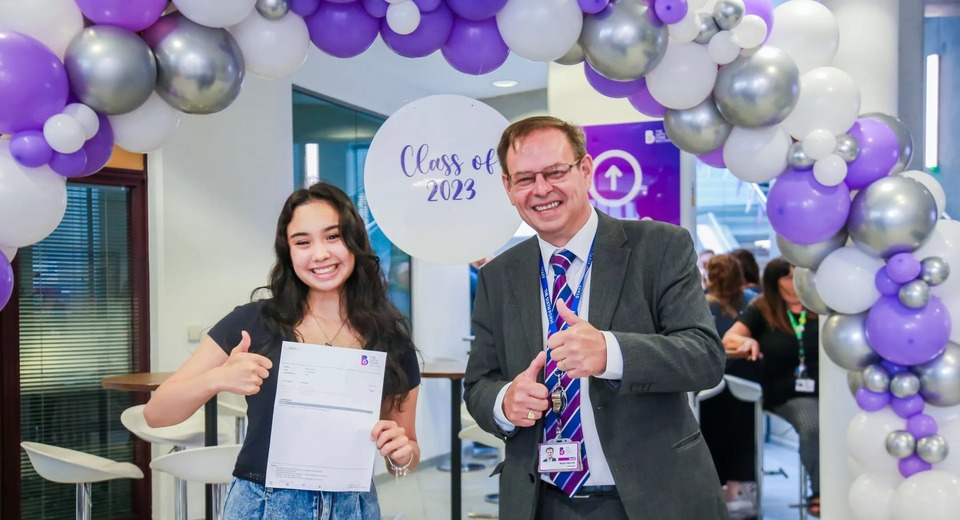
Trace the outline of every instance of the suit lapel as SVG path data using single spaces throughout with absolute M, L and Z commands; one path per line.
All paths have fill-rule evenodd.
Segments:
M 598 211 L 599 220 L 596 238 L 590 286 L 590 295 L 589 322 L 599 330 L 610 330 L 612 319 L 623 289 L 627 266 L 632 250 L 622 247 L 627 240 L 621 225 L 617 220 Z
M 539 245 L 535 235 L 515 247 L 521 248 L 518 252 L 519 259 L 508 268 L 508 274 L 511 284 L 513 298 L 519 311 L 518 322 L 519 327 L 511 327 L 507 330 L 520 330 L 520 336 L 519 340 L 527 350 L 529 354 L 528 360 L 532 360 L 543 348 L 544 341 L 542 319 L 540 311 L 543 304 L 540 282 L 539 264 L 540 252 Z

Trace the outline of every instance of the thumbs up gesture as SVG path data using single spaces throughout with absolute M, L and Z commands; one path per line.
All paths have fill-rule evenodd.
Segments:
M 217 378 L 220 384 L 220 390 L 243 395 L 252 395 L 258 393 L 263 382 L 269 375 L 269 370 L 272 366 L 272 362 L 265 356 L 248 352 L 251 344 L 250 335 L 245 331 L 241 331 L 241 342 L 232 350 L 226 362 L 217 369 Z
M 540 352 L 526 369 L 516 376 L 508 388 L 502 403 L 502 407 L 504 414 L 510 423 L 519 427 L 528 427 L 534 425 L 548 407 L 548 391 L 545 385 L 538 382 L 538 377 L 542 374 L 546 358 L 546 352 Z
M 599 375 L 606 371 L 607 359 L 606 341 L 602 333 L 585 320 L 581 318 L 568 308 L 563 301 L 557 300 L 557 312 L 564 320 L 568 324 L 568 328 L 552 335 L 547 341 L 547 345 L 551 352 L 552 359 L 556 360 L 559 368 L 566 371 L 567 375 L 572 378 L 576 378 Z

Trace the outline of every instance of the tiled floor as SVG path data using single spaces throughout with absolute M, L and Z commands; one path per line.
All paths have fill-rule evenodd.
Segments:
M 391 479 L 377 484 L 383 518 L 387 520 L 446 520 L 450 518 L 450 473 L 439 471 L 435 466 L 422 466 L 407 477 L 397 480 Z M 798 508 L 790 506 L 797 503 L 799 494 L 798 471 L 798 455 L 795 447 L 786 447 L 778 443 L 766 443 L 765 448 L 765 471 L 770 472 L 782 468 L 786 475 L 769 475 L 764 479 L 763 520 L 791 520 L 799 518 Z M 494 458 L 468 457 L 472 460 L 486 463 L 487 467 L 482 471 L 463 473 L 463 519 L 468 518 L 468 513 L 478 513 L 482 515 L 497 515 L 497 505 L 484 502 L 484 495 L 497 492 L 497 479 L 487 477 L 495 462 Z

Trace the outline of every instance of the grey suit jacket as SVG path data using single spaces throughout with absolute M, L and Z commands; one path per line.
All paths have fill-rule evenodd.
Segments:
M 713 387 L 722 379 L 725 355 L 703 294 L 692 241 L 686 229 L 654 221 L 621 221 L 600 213 L 590 284 L 589 322 L 597 329 L 611 331 L 619 342 L 625 363 L 621 382 L 592 378 L 588 381 L 590 396 L 603 451 L 630 519 L 669 520 L 707 520 L 728 518 L 716 471 L 685 394 Z M 526 368 L 544 345 L 540 308 L 543 304 L 539 283 L 539 246 L 535 236 L 498 256 L 480 270 L 473 316 L 474 341 L 465 376 L 465 399 L 470 412 L 484 430 L 505 437 L 494 421 L 493 410 L 498 391 Z M 500 517 L 506 519 L 534 519 L 539 489 L 536 447 L 543 437 L 543 420 L 534 427 L 515 429 L 506 439 L 506 460 L 494 471 L 500 473 Z

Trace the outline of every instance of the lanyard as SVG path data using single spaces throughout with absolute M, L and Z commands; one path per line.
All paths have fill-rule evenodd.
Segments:
M 800 314 L 799 319 L 795 318 L 793 314 L 787 309 L 787 313 L 790 323 L 798 342 L 799 348 L 797 374 L 798 377 L 806 377 L 805 352 L 803 342 L 803 335 L 807 321 L 806 316 L 806 309 L 803 309 Z
M 545 305 L 548 323 L 548 337 L 558 331 L 556 325 L 554 304 L 551 302 L 550 293 L 547 282 L 546 272 L 541 255 L 540 262 L 540 279 Z M 594 244 L 592 244 L 589 252 L 580 282 L 574 297 L 569 307 L 572 312 L 577 313 L 584 284 L 592 262 Z M 563 326 L 567 327 L 566 322 Z

